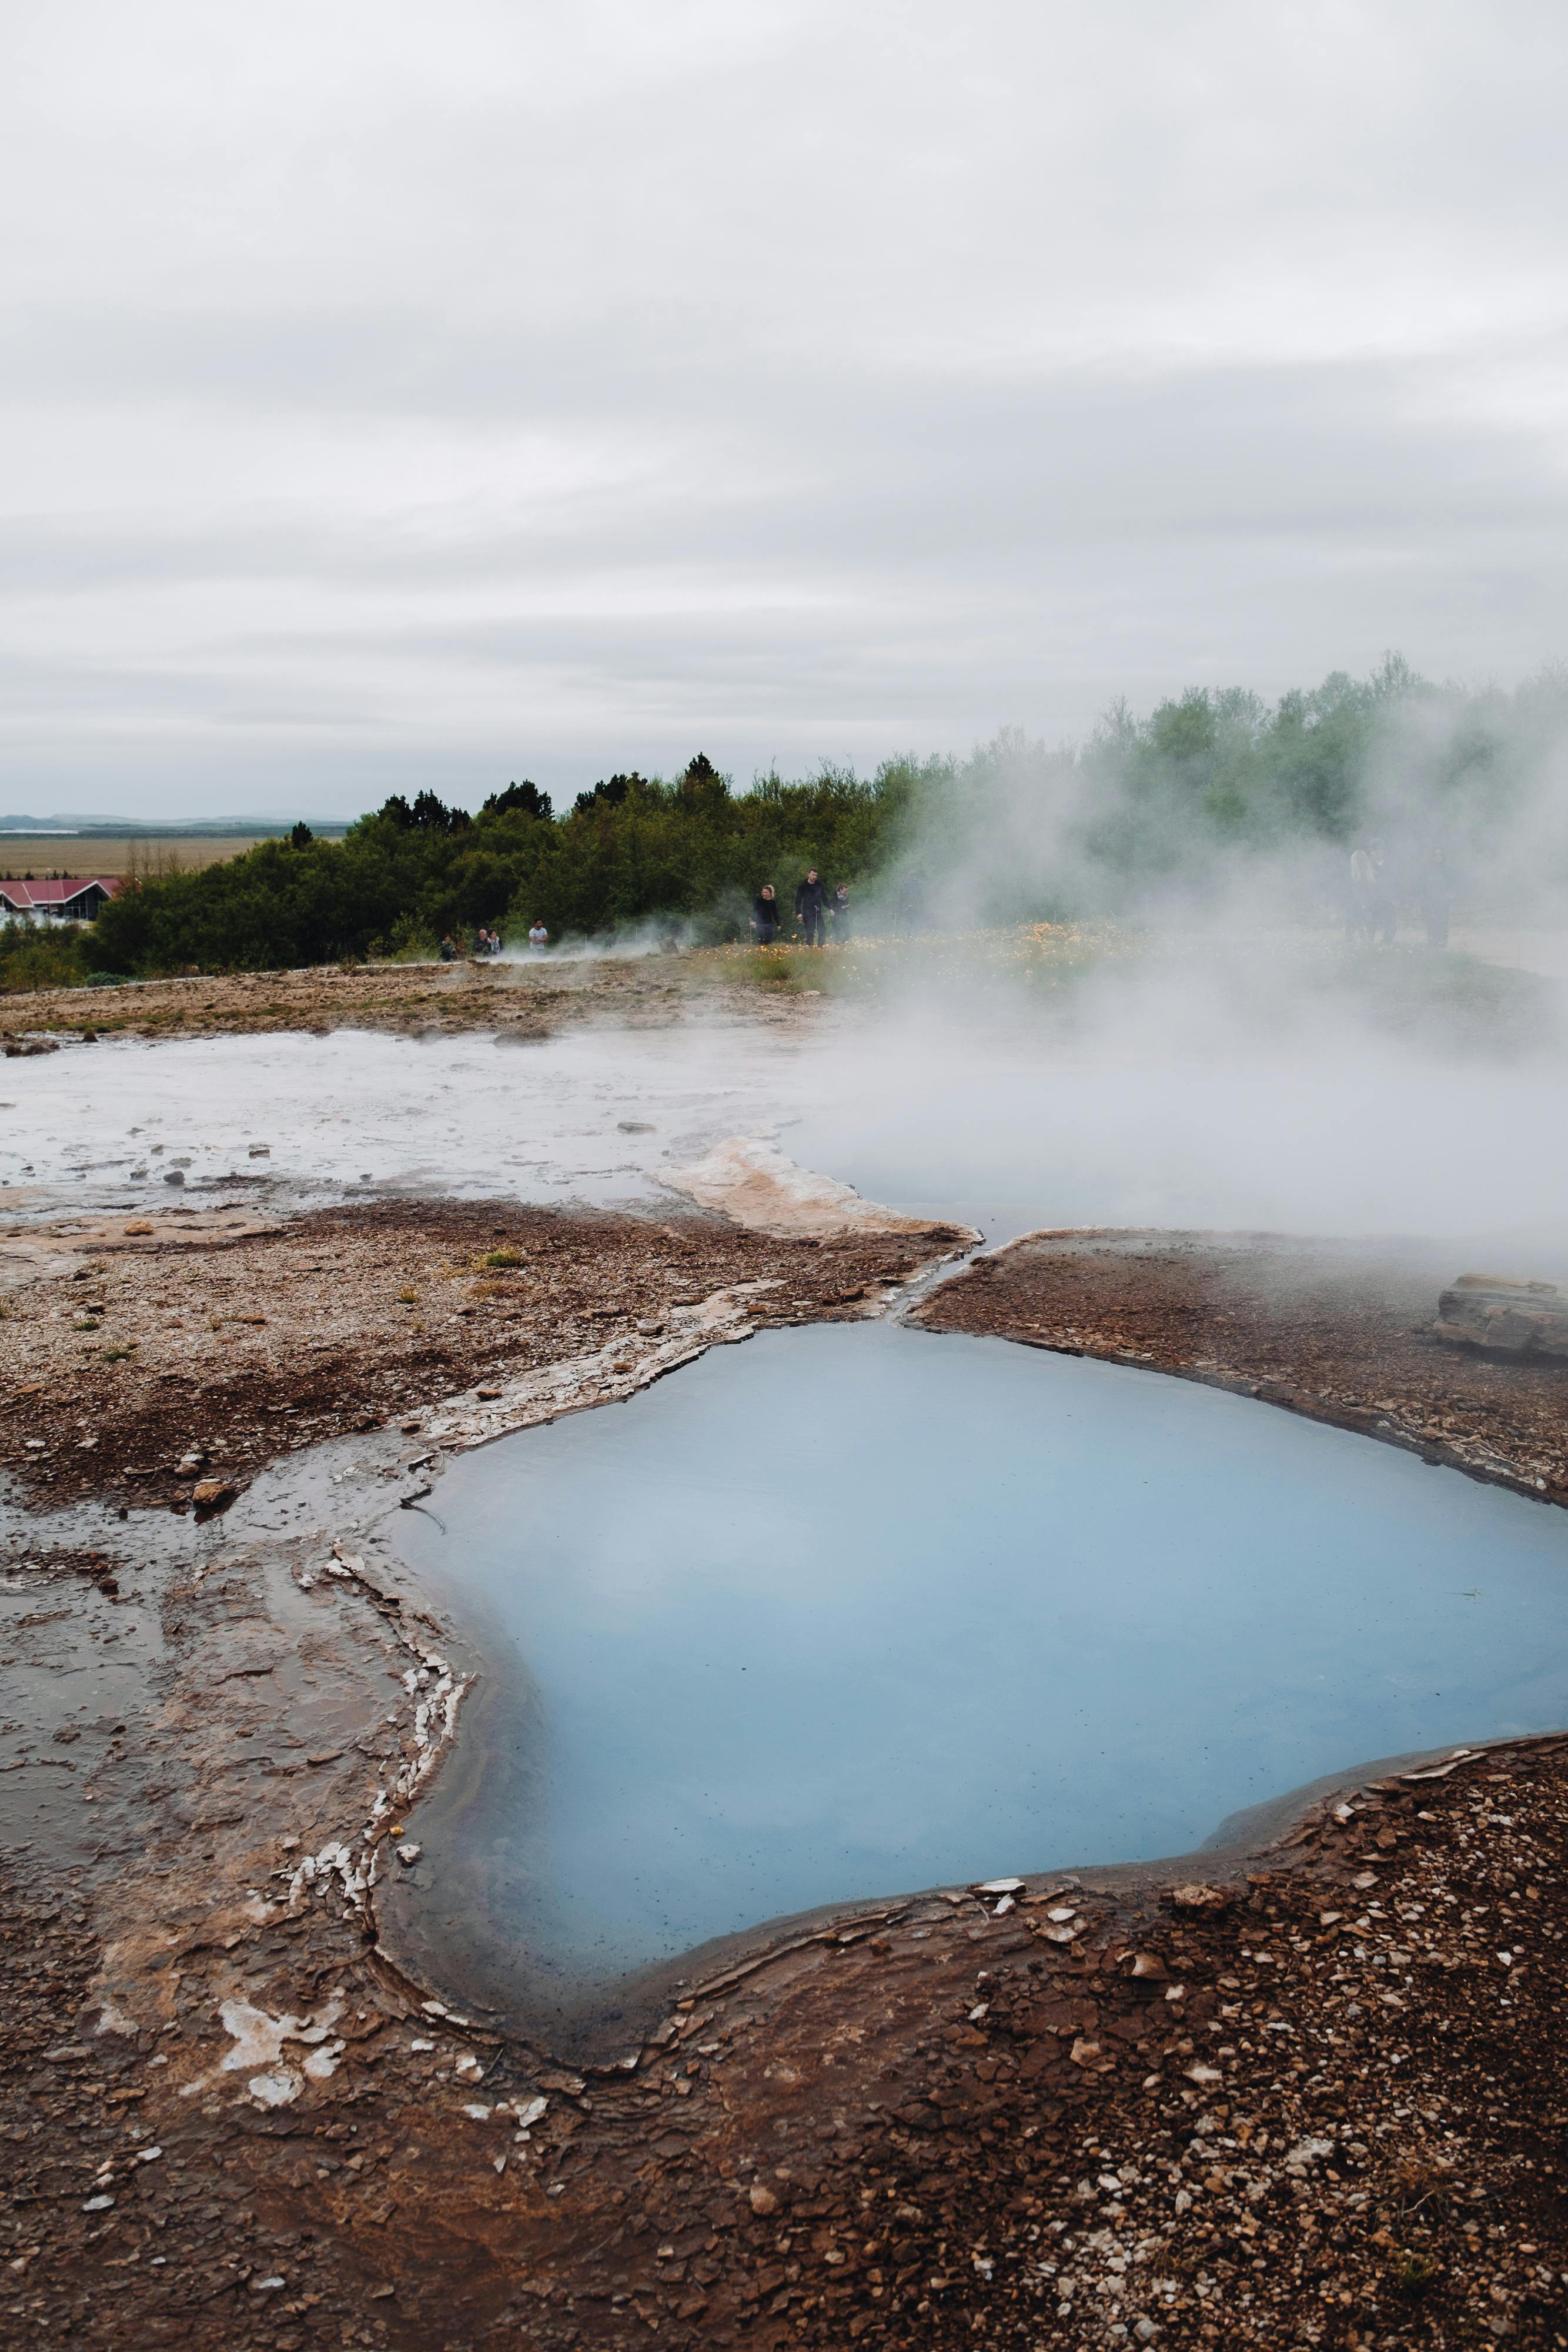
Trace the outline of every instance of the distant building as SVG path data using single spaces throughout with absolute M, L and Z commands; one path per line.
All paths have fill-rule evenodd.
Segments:
M 18 880 L 0 878 L 0 919 L 50 919 L 86 921 L 93 919 L 103 905 L 119 892 L 122 877 L 63 877 L 42 880 Z

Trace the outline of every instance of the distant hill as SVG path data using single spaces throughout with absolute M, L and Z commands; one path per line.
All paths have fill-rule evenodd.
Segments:
M 287 832 L 299 818 L 246 816 L 202 821 L 143 820 L 101 814 L 90 814 L 60 813 L 45 817 L 20 814 L 0 814 L 0 838 L 8 835 L 34 838 L 170 839 L 274 837 Z M 320 837 L 340 837 L 352 820 L 322 818 L 307 814 L 303 821 Z

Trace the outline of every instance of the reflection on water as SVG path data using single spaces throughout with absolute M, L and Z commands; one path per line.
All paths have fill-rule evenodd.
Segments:
M 477 1853 L 529 1964 L 601 1979 L 767 1918 L 822 1904 L 1009 1872 L 1182 1853 L 1228 1814 L 1359 1759 L 1568 1722 L 1568 1525 L 1561 1516 L 1351 1435 L 1183 1382 L 988 1340 L 862 1325 L 780 1332 L 714 1353 L 633 1402 L 511 1437 L 457 1463 L 441 1481 L 434 1524 L 410 1532 L 416 1564 L 486 1603 L 524 1661 L 505 1749 L 435 1849 L 448 1871 Z

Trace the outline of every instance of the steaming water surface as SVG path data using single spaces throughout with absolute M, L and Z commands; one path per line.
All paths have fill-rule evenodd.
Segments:
M 1159 1375 L 882 1325 L 777 1332 L 711 1355 L 631 1402 L 508 1438 L 450 1467 L 410 1546 L 420 1567 L 485 1602 L 517 1646 L 517 1697 L 476 1801 L 434 1836 L 437 1884 L 484 1873 L 503 1928 L 529 1962 L 600 1979 L 782 1913 L 1002 1873 L 1177 1853 L 1204 1840 L 1223 1816 L 1362 1759 L 1568 1722 L 1568 1525 L 1560 1515 L 1346 1433 Z
M 776 1136 L 790 1156 L 894 1205 L 967 1217 L 994 1240 L 1032 1226 L 1085 1223 L 1260 1228 L 1319 1234 L 1490 1234 L 1507 1254 L 1519 1234 L 1563 1236 L 1560 1171 L 1568 1150 L 1568 1091 L 1560 1060 L 1454 1065 L 1364 1037 L 1235 1039 L 1225 1053 L 1130 1024 L 1076 1046 L 1029 1022 L 977 1031 L 936 1018 L 862 1021 L 800 1036 L 719 1023 L 654 1031 L 575 1030 L 520 1049 L 481 1034 L 414 1039 L 350 1031 L 148 1043 L 124 1038 L 6 1066 L 0 1089 L 0 1187 L 9 1216 L 99 1207 L 298 1205 L 361 1191 L 667 1205 L 661 1174 L 735 1133 Z M 164 1188 L 177 1162 L 185 1185 Z

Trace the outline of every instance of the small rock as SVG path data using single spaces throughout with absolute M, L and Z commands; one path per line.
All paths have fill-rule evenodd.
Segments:
M 1170 1900 L 1177 1909 L 1204 1913 L 1217 1913 L 1230 1908 L 1234 1899 L 1233 1891 L 1220 1886 L 1195 1883 L 1183 1885 L 1173 1890 Z
M 235 1500 L 239 1491 L 237 1485 L 233 1480 L 214 1477 L 198 1480 L 193 1491 L 192 1500 L 199 1509 L 214 1510 L 225 1507 Z
M 776 2194 L 761 2182 L 752 2183 L 748 2192 L 748 2200 L 752 2211 L 760 2217 L 768 2217 L 778 2210 L 779 2200 Z
M 420 1858 L 423 1849 L 417 1843 L 402 1843 L 395 1849 L 399 1863 L 406 1866 L 413 1866 Z
M 172 1168 L 164 1172 L 162 1180 L 167 1186 L 183 1187 L 186 1181 L 183 1169 Z
M 1132 1974 L 1135 1979 L 1164 1979 L 1168 1973 L 1165 1964 L 1156 1954 L 1145 1950 L 1140 1950 L 1134 1957 Z

